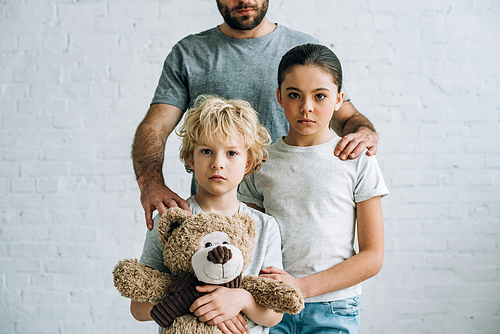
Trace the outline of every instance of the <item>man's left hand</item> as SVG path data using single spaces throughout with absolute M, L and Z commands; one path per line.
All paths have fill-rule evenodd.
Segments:
M 341 139 L 337 145 L 334 154 L 342 160 L 353 159 L 357 158 L 365 149 L 368 149 L 367 155 L 371 156 L 377 154 L 377 144 L 379 139 L 379 135 L 378 133 L 367 128 L 360 128 L 357 132 L 348 134 Z

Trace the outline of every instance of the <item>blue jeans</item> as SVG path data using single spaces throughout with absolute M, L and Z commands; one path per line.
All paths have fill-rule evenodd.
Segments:
M 288 314 L 284 314 L 282 321 L 274 327 L 270 328 L 270 334 L 298 334 L 343 333 L 356 334 L 360 321 L 359 310 L 360 296 L 355 296 L 357 297 L 328 302 L 322 302 L 306 303 L 304 309 L 298 314 L 292 315 Z

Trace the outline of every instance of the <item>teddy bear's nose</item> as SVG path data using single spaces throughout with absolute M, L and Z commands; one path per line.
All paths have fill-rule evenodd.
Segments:
M 208 253 L 207 260 L 210 261 L 215 264 L 226 264 L 232 257 L 232 253 L 230 249 L 219 245 L 215 248 L 209 251 Z

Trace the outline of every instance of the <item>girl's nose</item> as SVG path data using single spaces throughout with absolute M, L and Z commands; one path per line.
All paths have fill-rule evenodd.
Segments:
M 313 108 L 312 109 L 312 104 L 309 100 L 305 100 L 301 107 L 300 112 L 307 114 L 308 113 L 312 112 Z

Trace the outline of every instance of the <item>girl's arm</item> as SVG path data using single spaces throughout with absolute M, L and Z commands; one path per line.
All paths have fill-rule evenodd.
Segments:
M 363 202 L 357 203 L 357 213 L 358 235 L 359 253 L 331 268 L 320 273 L 301 278 L 295 278 L 284 271 L 273 267 L 262 270 L 262 276 L 269 277 L 279 280 L 285 281 L 299 288 L 305 299 L 326 293 L 341 290 L 353 286 L 366 280 L 376 275 L 382 268 L 384 252 L 384 235 L 383 220 L 381 202 L 381 197 L 377 196 Z

